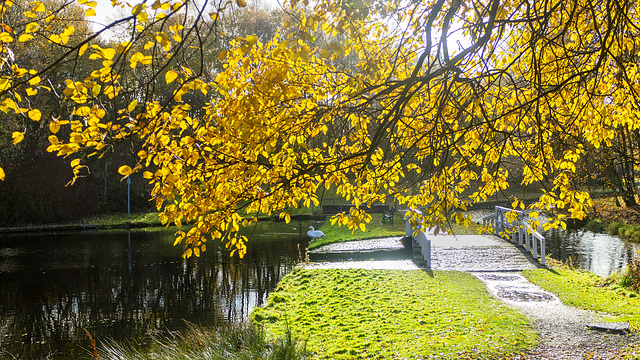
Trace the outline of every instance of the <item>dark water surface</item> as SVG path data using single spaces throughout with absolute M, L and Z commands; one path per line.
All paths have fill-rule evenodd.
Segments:
M 253 307 L 260 305 L 282 277 L 291 270 L 298 255 L 297 245 L 302 239 L 301 224 L 260 223 L 251 237 L 245 259 L 230 258 L 228 250 L 218 243 L 208 243 L 207 250 L 200 258 L 182 259 L 180 247 L 173 247 L 174 230 L 88 232 L 30 235 L 7 235 L 0 237 L 0 359 L 40 359 L 48 356 L 54 359 L 87 359 L 90 342 L 84 328 L 98 341 L 108 339 L 125 340 L 144 345 L 150 335 L 187 328 L 187 322 L 209 326 L 221 325 L 246 318 Z

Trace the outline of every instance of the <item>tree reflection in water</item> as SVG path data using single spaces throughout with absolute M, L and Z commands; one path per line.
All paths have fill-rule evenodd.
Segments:
M 298 253 L 299 232 L 290 225 L 261 222 L 244 259 L 231 258 L 226 250 L 218 244 L 208 244 L 208 249 L 201 258 L 181 259 L 181 249 L 172 247 L 174 231 L 104 232 L 9 236 L 0 237 L 0 358 L 38 359 L 49 355 L 53 358 L 87 358 L 88 338 L 83 329 L 87 329 L 98 341 L 108 338 L 133 341 L 143 345 L 150 335 L 185 328 L 188 322 L 210 327 L 244 319 L 253 307 L 261 304 L 283 275 L 291 270 Z

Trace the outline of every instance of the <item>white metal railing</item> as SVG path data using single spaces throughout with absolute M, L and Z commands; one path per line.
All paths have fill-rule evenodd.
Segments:
M 507 239 L 521 246 L 525 246 L 526 250 L 532 254 L 534 258 L 538 259 L 538 249 L 540 257 L 540 263 L 545 266 L 546 246 L 546 239 L 529 225 L 524 218 L 523 212 L 505 207 L 495 206 L 495 213 L 483 218 L 483 226 L 491 226 L 493 230 L 493 234 Z M 515 221 L 508 221 L 506 213 L 513 213 L 517 214 Z
M 412 238 L 413 243 L 420 246 L 421 250 L 421 254 L 426 264 L 425 265 L 427 269 L 431 269 L 431 240 L 427 238 L 426 232 L 418 230 L 416 236 L 413 235 L 416 229 L 410 222 L 410 216 L 406 216 L 405 219 L 406 222 L 405 229 L 406 227 L 405 236 Z M 411 209 L 411 211 L 419 215 L 423 214 L 419 210 L 415 209 Z

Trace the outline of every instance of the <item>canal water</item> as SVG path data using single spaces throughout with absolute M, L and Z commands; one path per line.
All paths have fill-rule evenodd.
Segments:
M 552 229 L 545 232 L 540 231 L 546 240 L 546 252 L 552 258 L 570 264 L 574 267 L 590 271 L 598 275 L 605 277 L 616 272 L 624 271 L 630 259 L 640 256 L 640 244 L 626 241 L 618 237 L 603 233 L 596 233 L 581 229 Z M 475 211 L 471 213 L 473 221 L 482 222 L 482 218 L 493 213 L 492 211 Z M 542 223 L 547 220 L 541 215 L 538 220 Z
M 306 224 L 260 223 L 252 233 L 244 260 L 229 256 L 229 251 L 218 243 L 207 243 L 207 250 L 200 258 L 182 259 L 180 247 L 173 247 L 175 230 L 130 231 L 107 231 L 28 235 L 0 235 L 0 359 L 86 359 L 90 342 L 85 329 L 99 342 L 108 339 L 132 342 L 144 346 L 151 336 L 185 328 L 191 324 L 218 326 L 245 319 L 253 307 L 259 306 L 284 275 L 290 271 L 299 257 L 298 244 L 306 241 Z

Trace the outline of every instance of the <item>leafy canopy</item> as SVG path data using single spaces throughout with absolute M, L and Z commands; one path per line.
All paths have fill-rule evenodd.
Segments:
M 177 232 L 176 244 L 185 244 L 185 257 L 205 251 L 207 239 L 221 239 L 244 255 L 246 238 L 237 233 L 262 215 L 276 214 L 288 221 L 291 207 L 318 205 L 323 189 L 333 189 L 354 207 L 331 220 L 355 229 L 372 220 L 362 207 L 392 200 L 405 207 L 426 209 L 421 215 L 410 215 L 426 226 L 445 227 L 448 212 L 454 211 L 456 222 L 469 223 L 460 211 L 509 187 L 509 173 L 521 172 L 523 185 L 539 184 L 544 192 L 531 208 L 566 208 L 572 217 L 583 218 L 590 196 L 574 187 L 572 177 L 587 147 L 606 147 L 617 132 L 638 130 L 638 64 L 640 12 L 633 0 L 449 0 L 350 0 L 291 1 L 285 5 L 282 29 L 269 41 L 261 42 L 256 35 L 234 38 L 215 54 L 208 53 L 208 39 L 225 37 L 218 27 L 224 19 L 246 5 L 244 1 L 221 3 L 169 0 L 132 4 L 111 0 L 128 14 L 106 28 L 119 29 L 121 42 L 99 43 L 100 31 L 75 41 L 73 25 L 52 33 L 48 26 L 58 13 L 36 0 L 15 24 L 3 23 L 0 38 L 3 54 L 0 110 L 43 122 L 37 103 L 28 100 L 36 91 L 55 91 L 74 108 L 71 116 L 50 121 L 49 151 L 69 157 L 76 176 L 83 175 L 83 157 L 102 156 L 114 145 L 124 142 L 136 144 L 139 161 L 119 168 L 124 177 L 141 171 L 153 186 L 152 195 L 164 223 L 193 224 L 189 230 Z M 64 55 L 36 68 L 21 68 L 20 59 L 10 58 L 15 42 L 29 42 L 38 36 L 67 50 Z M 70 72 L 64 83 L 46 85 L 45 78 L 62 62 L 78 62 L 80 58 L 92 60 L 90 76 Z M 131 72 L 147 76 L 132 100 L 120 95 L 127 87 L 122 78 Z M 90 20 L 96 1 L 78 0 Z M 171 97 L 160 97 L 153 91 L 160 85 L 169 88 Z M 206 103 L 198 109 L 191 106 L 193 96 L 205 97 Z M 0 10 L 4 15 L 12 7 L 12 1 L 5 0 Z M 563 225 L 561 215 L 546 227 Z M 516 198 L 513 206 L 524 207 Z M 14 144 L 22 137 L 14 133 Z

